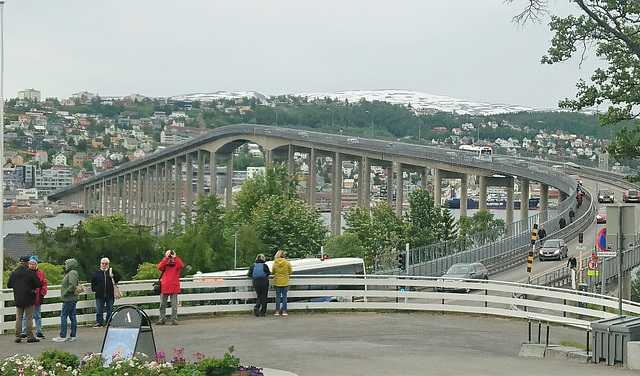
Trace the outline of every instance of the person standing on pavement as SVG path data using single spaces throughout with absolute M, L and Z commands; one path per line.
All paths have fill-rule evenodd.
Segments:
M 265 258 L 264 254 L 258 254 L 254 263 L 249 269 L 247 276 L 252 278 L 252 284 L 256 293 L 256 303 L 253 310 L 255 316 L 265 316 L 267 308 L 267 299 L 269 283 L 268 278 L 270 274 L 270 271 L 268 267 L 265 263 Z
M 13 289 L 14 295 L 14 301 L 16 308 L 15 333 L 15 342 L 20 343 L 22 339 L 22 322 L 19 318 L 26 315 L 26 331 L 28 343 L 39 342 L 33 333 L 33 315 L 35 307 L 36 295 L 36 290 L 42 286 L 42 283 L 34 270 L 28 268 L 29 256 L 20 257 L 20 265 L 11 273 L 6 286 Z
M 75 293 L 76 288 L 80 283 L 78 271 L 78 262 L 73 258 L 66 260 L 64 264 L 65 271 L 65 275 L 61 284 L 60 294 L 62 303 L 61 318 L 61 327 L 59 337 L 53 338 L 54 342 L 76 341 L 77 327 L 76 308 L 78 297 Z M 67 338 L 67 320 L 68 318 L 71 324 L 70 333 L 70 337 Z
M 184 265 L 180 258 L 176 256 L 176 253 L 172 250 L 167 250 L 163 259 L 158 266 L 158 269 L 163 272 L 161 279 L 161 301 L 159 309 L 159 320 L 157 325 L 164 325 L 165 321 L 167 304 L 167 300 L 170 299 L 171 303 L 171 321 L 172 325 L 178 325 L 178 295 L 180 292 L 180 273 Z
M 575 217 L 575 213 L 573 209 L 574 208 L 570 208 L 568 215 L 569 215 L 570 221 L 569 223 L 573 223 L 574 217 Z
M 35 322 L 36 332 L 35 334 L 38 339 L 46 339 L 42 331 L 41 309 L 41 305 L 47 293 L 47 282 L 46 275 L 42 271 L 38 269 L 38 256 L 35 255 L 30 257 L 28 264 L 29 269 L 35 270 L 38 277 L 42 283 L 42 287 L 36 289 L 36 299 L 34 309 L 33 318 Z M 22 319 L 22 338 L 27 338 L 26 323 L 26 313 Z
M 97 324 L 92 327 L 97 328 L 103 327 L 105 323 L 104 312 L 105 304 L 106 306 L 106 321 L 107 323 L 112 314 L 114 301 L 114 293 L 113 282 L 117 283 L 122 279 L 118 272 L 113 270 L 110 266 L 110 260 L 105 257 L 100 260 L 100 268 L 94 272 L 91 278 L 91 290 L 95 293 L 96 307 L 96 318 Z
M 284 251 L 280 250 L 276 253 L 273 265 L 274 284 L 276 295 L 276 310 L 275 314 L 276 316 L 280 315 L 287 316 L 287 294 L 289 287 L 289 280 L 292 273 L 292 268 L 290 263 L 285 258 Z
M 566 227 L 566 221 L 564 217 L 561 217 L 559 221 L 559 228 L 562 229 L 565 227 Z

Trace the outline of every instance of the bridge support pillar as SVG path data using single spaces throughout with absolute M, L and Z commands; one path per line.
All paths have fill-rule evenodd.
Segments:
M 468 175 L 465 174 L 460 177 L 461 184 L 460 191 L 460 218 L 469 216 L 468 215 L 468 199 L 467 201 L 468 195 Z
M 342 169 L 341 156 L 339 152 L 336 152 L 333 160 L 332 183 L 331 215 L 331 227 L 332 235 L 336 236 L 340 235 L 341 227 L 341 216 L 342 204 L 341 200 L 342 190 Z
M 358 190 L 362 192 L 362 202 L 358 203 L 364 206 L 370 212 L 371 196 L 371 162 L 369 158 L 363 155 L 361 162 L 359 177 Z
M 206 151 L 202 150 L 198 150 L 197 155 L 197 180 L 196 193 L 198 202 L 204 195 L 204 188 L 205 166 L 205 155 Z
M 182 173 L 182 157 L 176 157 L 174 160 L 175 173 L 173 182 L 174 188 L 174 201 L 173 199 L 174 208 L 174 221 L 180 223 L 181 215 L 181 205 L 183 196 L 183 192 L 182 190 L 183 186 Z
M 427 166 L 420 171 L 421 187 L 421 189 L 426 190 L 428 186 L 428 173 L 429 169 Z
M 486 205 L 487 197 L 487 177 L 485 176 L 480 176 L 479 179 L 479 210 L 486 210 L 487 208 L 487 203 Z
M 435 170 L 434 168 L 434 186 L 433 190 L 434 198 L 434 205 L 439 208 L 442 204 L 442 191 L 441 170 L 436 168 Z
M 186 220 L 191 223 L 192 214 L 193 194 L 193 160 L 192 156 L 189 152 L 186 156 L 186 169 L 185 192 L 185 200 Z
M 520 200 L 521 204 L 520 211 L 520 218 L 525 226 L 527 219 L 529 215 L 529 203 L 530 189 L 529 180 L 524 178 L 520 178 L 521 185 L 520 190 Z
M 211 152 L 210 155 L 210 194 L 212 195 L 216 195 L 217 197 L 218 189 L 218 179 L 217 181 L 218 176 L 217 171 L 218 171 L 217 160 L 217 156 L 215 152 Z
M 387 204 L 392 207 L 393 205 L 393 170 L 391 165 L 389 168 L 388 166 L 386 170 L 387 172 L 387 179 L 386 183 L 387 187 Z
M 508 225 L 514 222 L 514 179 L 509 177 L 506 187 L 506 224 Z
M 309 165 L 307 183 L 308 202 L 311 207 L 316 207 L 316 186 L 317 166 L 317 162 L 316 149 L 311 147 L 309 155 Z
M 232 190 L 233 176 L 233 154 L 232 152 L 226 166 L 226 178 L 225 201 L 225 207 L 229 210 L 231 207 L 233 198 L 232 194 L 233 194 Z
M 400 217 L 402 216 L 403 194 L 403 185 L 404 181 L 403 176 L 403 164 L 397 161 L 396 166 L 396 203 L 395 201 L 396 206 L 395 211 L 397 216 Z
M 540 201 L 539 205 L 540 217 L 540 225 L 548 221 L 548 206 L 549 194 L 548 192 L 549 188 L 548 184 L 540 183 Z

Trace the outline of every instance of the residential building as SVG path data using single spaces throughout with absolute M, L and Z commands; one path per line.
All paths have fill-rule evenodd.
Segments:
M 70 167 L 54 167 L 47 170 L 41 170 L 36 172 L 35 186 L 38 190 L 41 196 L 45 196 L 59 189 L 72 185 L 74 180 L 73 177 L 73 173 Z
M 67 158 L 64 154 L 59 152 L 52 158 L 52 164 L 55 166 L 66 166 L 67 164 Z
M 41 98 L 41 92 L 32 88 L 33 89 L 27 89 L 20 91 L 18 91 L 17 95 L 17 99 L 24 99 L 35 100 L 39 102 Z

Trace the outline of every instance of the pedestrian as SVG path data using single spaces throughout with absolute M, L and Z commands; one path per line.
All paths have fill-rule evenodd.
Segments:
M 567 263 L 567 267 L 570 267 L 570 269 L 576 269 L 577 267 L 577 258 L 576 260 L 575 256 L 571 256 L 568 261 Z
M 559 228 L 562 229 L 565 227 L 566 227 L 566 219 L 565 221 L 564 217 L 561 217 L 559 221 Z
M 546 236 L 546 231 L 543 226 L 540 226 L 540 228 L 538 232 L 538 236 L 539 240 L 543 240 Z
M 568 214 L 570 219 L 570 223 L 572 223 L 574 219 L 575 215 L 575 213 L 573 209 L 574 208 L 570 208 L 569 212 Z
M 105 322 L 108 323 L 113 310 L 114 298 L 114 290 L 113 283 L 118 283 L 121 279 L 121 275 L 110 267 L 110 260 L 104 256 L 100 261 L 100 266 L 93 274 L 90 281 L 91 283 L 91 290 L 95 293 L 96 307 L 96 318 L 97 324 L 92 327 L 95 328 L 99 328 L 104 326 Z M 106 320 L 104 316 L 104 310 L 106 304 Z
M 252 284 L 256 293 L 256 303 L 253 310 L 255 316 L 265 316 L 267 307 L 267 297 L 269 284 L 268 279 L 270 272 L 268 265 L 265 264 L 265 258 L 264 254 L 258 254 L 254 263 L 249 269 L 248 275 L 252 280 Z
M 583 200 L 583 192 L 580 190 L 579 189 L 576 196 L 577 204 L 577 208 L 580 208 L 582 204 Z
M 15 342 L 20 343 L 22 339 L 22 320 L 18 319 L 26 315 L 26 331 L 28 343 L 40 342 L 34 335 L 33 330 L 33 317 L 36 299 L 36 289 L 42 287 L 42 283 L 34 270 L 28 268 L 29 256 L 24 256 L 20 258 L 20 264 L 10 275 L 6 286 L 13 289 L 14 297 L 14 301 L 16 309 L 15 332 Z
M 78 271 L 78 263 L 76 259 L 70 258 L 65 261 L 64 265 L 65 271 L 65 275 L 61 284 L 60 293 L 62 303 L 61 318 L 61 327 L 59 337 L 53 338 L 53 342 L 76 341 L 77 328 L 76 307 L 78 299 L 78 295 L 75 294 L 76 288 L 80 283 Z M 70 333 L 70 337 L 67 338 L 67 320 L 68 318 L 71 324 Z
M 274 284 L 276 295 L 276 310 L 275 314 L 276 316 L 280 315 L 287 316 L 287 294 L 289 287 L 289 280 L 292 273 L 292 268 L 290 263 L 285 258 L 284 251 L 280 250 L 276 253 L 273 265 Z
M 38 269 L 38 256 L 33 255 L 29 259 L 28 265 L 29 269 L 35 270 L 38 277 L 42 283 L 42 287 L 36 289 L 36 299 L 34 309 L 33 318 L 35 322 L 36 332 L 35 334 L 38 339 L 46 339 L 42 331 L 41 305 L 47 293 L 47 282 L 46 275 L 42 271 Z M 26 325 L 26 313 L 22 319 L 22 338 L 27 338 Z
M 171 321 L 172 325 L 178 325 L 178 295 L 180 292 L 180 273 L 184 265 L 180 258 L 176 256 L 176 253 L 172 250 L 167 250 L 163 259 L 158 266 L 158 269 L 163 272 L 161 279 L 161 301 L 159 309 L 159 320 L 157 325 L 165 325 L 165 321 L 167 304 L 167 300 L 170 299 L 171 305 Z

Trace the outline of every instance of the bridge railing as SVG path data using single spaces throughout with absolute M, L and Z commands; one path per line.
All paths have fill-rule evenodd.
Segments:
M 288 311 L 345 309 L 426 311 L 468 313 L 537 320 L 585 328 L 589 327 L 591 321 L 617 316 L 618 301 L 608 296 L 548 287 L 496 281 L 442 280 L 433 277 L 381 276 L 377 275 L 355 276 L 328 275 L 324 276 L 296 276 L 291 277 Z M 222 280 L 199 280 L 190 278 L 181 280 L 182 292 L 179 296 L 179 315 L 192 314 L 210 314 L 226 312 L 251 312 L 255 297 L 249 278 L 230 278 Z M 114 305 L 132 304 L 142 307 L 149 316 L 158 316 L 159 296 L 151 294 L 152 280 L 124 282 L 119 284 L 125 296 Z M 52 286 L 42 307 L 44 326 L 59 326 L 61 303 L 57 302 L 60 293 L 59 286 Z M 15 328 L 15 308 L 10 306 L 14 296 L 10 290 L 3 290 L 0 295 L 4 308 L 0 309 L 1 318 L 0 329 L 6 331 Z M 82 294 L 77 305 L 79 325 L 95 323 L 95 306 L 93 295 Z M 625 300 L 622 307 L 625 315 L 640 315 L 640 304 Z M 273 308 L 274 291 L 270 289 L 269 294 L 270 302 L 269 307 Z M 469 289 L 471 293 L 457 292 Z

